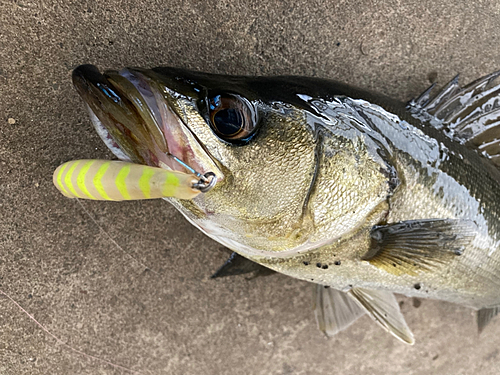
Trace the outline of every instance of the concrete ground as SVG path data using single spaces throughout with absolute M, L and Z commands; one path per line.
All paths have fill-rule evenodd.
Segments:
M 197 1 L 113 0 L 105 2 L 82 1 L 1 0 L 0 11 L 0 374 L 128 374 L 117 365 L 145 374 L 498 374 L 500 363 L 500 319 L 496 319 L 479 338 L 471 310 L 447 303 L 400 297 L 402 310 L 418 341 L 412 348 L 398 342 L 365 317 L 335 338 L 327 340 L 317 330 L 312 312 L 310 285 L 278 274 L 253 280 L 241 276 L 210 281 L 208 277 L 228 257 L 221 247 L 198 232 L 164 201 L 118 203 L 80 202 L 63 198 L 52 185 L 52 171 L 61 163 L 70 159 L 112 157 L 93 130 L 69 77 L 74 66 L 90 62 L 102 68 L 168 65 L 229 74 L 293 74 L 334 78 L 407 101 L 433 82 L 443 84 L 459 72 L 464 83 L 500 68 L 500 3 L 496 1 L 372 1 L 368 0 L 304 1 Z M 50 334 L 31 320 L 28 311 Z

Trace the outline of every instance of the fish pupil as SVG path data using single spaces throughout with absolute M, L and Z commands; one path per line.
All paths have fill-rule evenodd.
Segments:
M 239 110 L 234 108 L 226 108 L 218 111 L 214 116 L 213 120 L 218 132 L 224 136 L 232 136 L 238 133 L 242 129 L 243 125 L 243 120 Z

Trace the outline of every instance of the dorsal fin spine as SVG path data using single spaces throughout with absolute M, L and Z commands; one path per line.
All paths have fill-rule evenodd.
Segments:
M 496 166 L 500 167 L 500 122 L 500 84 L 495 84 L 495 80 L 500 76 L 500 70 L 474 81 L 461 89 L 458 83 L 458 74 L 438 93 L 432 99 L 430 95 L 433 85 L 416 99 L 409 102 L 408 108 L 414 117 L 428 123 L 439 130 L 443 130 L 446 135 L 455 141 L 476 149 L 484 156 L 490 159 Z

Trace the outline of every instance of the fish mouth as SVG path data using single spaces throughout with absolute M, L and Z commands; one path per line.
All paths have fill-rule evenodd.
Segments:
M 204 173 L 213 172 L 219 181 L 224 177 L 216 161 L 190 129 L 185 116 L 179 113 L 178 95 L 165 85 L 154 71 L 143 69 L 123 69 L 119 71 L 106 71 L 102 75 L 94 65 L 81 65 L 74 70 L 72 77 L 74 86 L 84 101 L 89 112 L 93 124 L 101 138 L 115 156 L 122 160 L 176 171 Z

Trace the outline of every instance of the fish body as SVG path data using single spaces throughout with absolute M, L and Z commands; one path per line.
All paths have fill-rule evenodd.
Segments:
M 337 100 L 339 105 L 330 116 L 352 116 L 351 121 L 359 121 L 359 128 L 365 127 L 363 136 L 356 134 L 358 140 L 362 137 L 375 139 L 372 153 L 381 155 L 388 168 L 378 176 L 382 184 L 380 201 L 375 201 L 369 211 L 361 213 L 367 218 L 357 230 L 339 236 L 332 242 L 300 255 L 293 255 L 293 259 L 270 257 L 263 262 L 280 272 L 302 279 L 316 282 L 346 291 L 354 286 L 371 289 L 381 289 L 417 297 L 445 300 L 478 309 L 500 304 L 500 293 L 498 287 L 500 280 L 499 223 L 498 219 L 500 190 L 498 170 L 487 165 L 479 154 L 450 139 L 430 125 L 409 119 L 405 120 L 380 107 L 359 99 L 343 98 Z M 399 271 L 400 264 L 396 261 L 384 267 L 375 267 L 366 257 L 374 246 L 373 226 L 412 221 L 426 223 L 443 219 L 458 220 L 450 225 L 450 234 L 459 236 L 461 232 L 474 232 L 473 238 L 460 244 L 456 255 L 438 261 L 427 270 L 416 264 Z M 351 162 L 341 162 L 356 171 L 359 161 L 354 158 Z M 359 183 L 351 190 L 350 195 L 358 188 L 363 192 L 368 188 Z M 324 161 L 324 175 L 333 175 Z M 412 241 L 418 241 L 418 237 L 424 234 L 418 231 Z M 419 255 L 415 254 L 413 261 L 420 263 Z M 352 199 L 356 200 L 364 194 L 357 193 Z M 330 194 L 327 187 L 322 201 Z M 430 224 L 421 231 L 432 230 Z M 371 175 L 362 179 L 374 179 Z M 432 253 L 424 256 L 432 259 Z M 465 226 L 458 224 L 463 219 Z M 390 186 L 385 190 L 384 183 Z M 444 247 L 444 243 L 436 246 Z
M 500 223 L 499 219 L 500 175 L 496 165 L 496 156 L 499 150 L 495 135 L 499 110 L 500 88 L 493 83 L 497 75 L 490 75 L 462 89 L 455 79 L 432 99 L 428 91 L 409 105 L 332 81 L 299 77 L 248 77 L 215 75 L 170 68 L 130 69 L 102 74 L 93 66 L 81 66 L 75 70 L 73 77 L 76 88 L 85 100 L 98 133 L 118 158 L 135 163 L 181 171 L 183 166 L 173 163 L 164 155 L 172 154 L 200 173 L 213 173 L 218 181 L 213 189 L 190 200 L 167 198 L 190 222 L 210 237 L 248 259 L 284 274 L 320 285 L 316 290 L 317 316 L 320 327 L 328 334 L 337 333 L 366 311 L 386 329 L 405 342 L 412 343 L 413 337 L 400 313 L 392 293 L 454 302 L 482 311 L 479 318 L 480 328 L 496 313 L 500 302 Z M 326 293 L 321 286 L 330 286 Z M 340 319 L 343 314 L 352 318 Z

